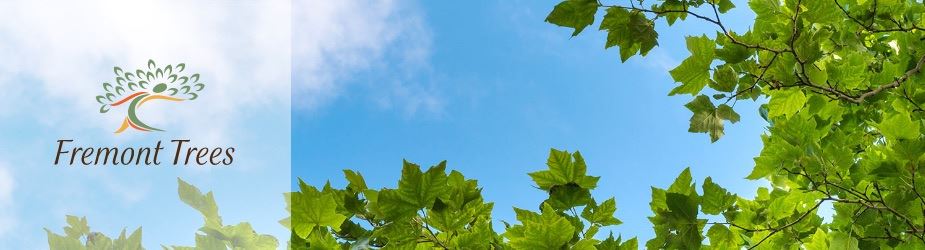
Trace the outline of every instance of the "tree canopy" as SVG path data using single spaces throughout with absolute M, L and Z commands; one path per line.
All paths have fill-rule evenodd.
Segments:
M 567 0 L 556 5 L 545 21 L 573 29 L 572 37 L 579 35 L 602 14 L 598 27 L 607 34 L 605 48 L 618 47 L 622 62 L 636 55 L 644 56 L 659 43 L 655 22 L 663 22 L 669 26 L 679 21 L 694 21 L 715 27 L 716 34 L 692 34 L 685 39 L 690 56 L 669 72 L 677 85 L 668 95 L 691 95 L 694 99 L 684 106 L 692 112 L 689 132 L 709 134 L 712 142 L 721 139 L 725 122 L 736 123 L 740 117 L 733 105 L 739 101 L 766 101 L 756 113 L 768 122 L 767 132 L 762 136 L 763 148 L 748 179 L 767 179 L 772 187 L 759 189 L 753 200 L 729 194 L 709 178 L 703 181 L 702 195 L 693 190 L 689 172 L 685 171 L 668 190 L 653 189 L 652 208 L 657 214 L 650 218 L 657 236 L 645 244 L 649 248 L 708 248 L 789 249 L 793 248 L 824 249 L 925 248 L 925 199 L 918 187 L 923 183 L 922 155 L 925 150 L 921 129 L 925 91 L 921 71 L 925 58 L 925 5 L 914 1 L 842 0 L 749 0 L 748 5 L 756 17 L 747 32 L 735 32 L 727 28 L 722 15 L 736 6 L 729 0 L 626 1 L 628 5 L 609 4 L 593 0 Z M 820 217 L 818 209 L 824 202 L 831 202 L 836 210 L 829 222 Z M 724 220 L 714 221 L 702 219 L 707 215 L 718 215 Z

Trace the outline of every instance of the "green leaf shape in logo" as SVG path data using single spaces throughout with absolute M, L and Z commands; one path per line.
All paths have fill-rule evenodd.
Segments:
M 147 70 L 139 69 L 132 71 L 126 71 L 119 67 L 114 67 L 113 71 L 116 76 L 113 83 L 103 82 L 104 93 L 95 97 L 97 102 L 101 104 L 100 113 L 107 113 L 111 107 L 116 107 L 124 104 L 128 106 L 126 116 L 123 120 L 122 124 L 114 133 L 121 133 L 130 128 L 142 131 L 164 131 L 142 122 L 139 118 L 136 111 L 145 103 L 151 100 L 164 100 L 178 102 L 196 100 L 199 96 L 199 92 L 205 88 L 205 84 L 200 81 L 200 76 L 197 72 L 190 75 L 183 74 L 186 69 L 185 63 L 158 67 L 154 60 L 148 59 Z

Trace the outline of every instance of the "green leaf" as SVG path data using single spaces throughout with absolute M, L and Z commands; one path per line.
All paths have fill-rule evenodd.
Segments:
M 795 194 L 791 193 L 788 193 L 784 196 L 778 197 L 771 202 L 768 206 L 769 218 L 772 220 L 779 220 L 788 217 L 795 212 L 797 204 L 796 200 L 789 198 Z
M 496 234 L 492 231 L 491 224 L 485 220 L 479 220 L 465 232 L 460 233 L 458 237 L 454 237 L 450 243 L 451 244 L 450 249 L 489 249 L 489 246 L 495 244 Z
M 657 238 L 650 240 L 647 244 L 647 248 L 693 249 L 700 247 L 702 239 L 701 229 L 703 225 L 701 221 L 697 219 L 697 209 L 698 205 L 695 199 L 696 194 L 687 195 L 671 192 L 666 193 L 666 200 L 668 211 L 656 211 L 656 218 L 649 217 L 655 224 Z M 659 228 L 667 231 L 659 232 Z M 663 242 L 664 244 L 658 242 Z
M 801 15 L 808 21 L 816 23 L 833 24 L 840 22 L 844 20 L 844 15 L 834 1 L 800 1 L 805 5 L 806 11 Z
M 559 249 L 566 245 L 572 237 L 576 229 L 567 219 L 561 216 L 551 207 L 547 206 L 543 206 L 541 214 L 518 210 L 518 219 L 522 224 L 510 228 L 504 235 L 509 241 L 511 246 L 515 249 Z
M 620 46 L 621 61 L 625 61 L 632 56 L 638 53 L 644 56 L 653 48 L 657 45 L 657 39 L 658 35 L 655 30 L 654 23 L 650 20 L 642 13 L 638 11 L 629 11 L 625 9 L 617 7 L 611 7 L 606 10 L 606 14 L 600 26 L 599 30 L 606 30 L 608 34 L 605 48 L 609 48 L 615 46 Z
M 811 68 L 816 67 L 811 64 L 818 59 L 823 55 L 820 46 L 820 39 L 817 39 L 814 33 L 807 32 L 802 34 L 796 39 L 794 47 L 796 53 L 802 61 L 808 64 L 806 67 L 800 67 L 803 68 Z M 826 39 L 829 37 L 825 37 Z
M 714 70 L 713 78 L 714 80 L 711 85 L 711 87 L 718 91 L 725 92 L 732 92 L 738 84 L 738 78 L 737 74 L 733 68 L 727 64 Z
M 694 187 L 692 183 L 692 175 L 689 167 L 683 170 L 678 176 L 666 192 L 681 194 L 686 195 L 694 193 Z
M 791 116 L 803 108 L 807 100 L 807 98 L 801 90 L 797 88 L 789 88 L 781 90 L 776 90 L 771 92 L 771 98 L 768 104 L 769 113 L 768 114 L 769 118 L 774 118 L 780 116 L 784 116 L 788 117 Z
M 616 239 L 613 237 L 613 233 L 611 232 L 607 238 L 596 245 L 596 248 L 600 250 L 619 250 L 620 248 L 620 242 L 621 240 Z
M 697 95 L 708 83 L 710 79 L 709 69 L 715 54 L 715 46 L 714 42 L 705 36 L 699 36 L 697 37 L 687 37 L 687 47 L 691 54 L 688 58 L 682 61 L 681 65 L 670 71 L 672 78 L 677 82 L 682 84 L 672 90 L 668 95 L 685 94 Z
M 586 205 L 592 201 L 591 194 L 589 189 L 582 188 L 576 184 L 571 183 L 564 185 L 557 185 L 552 187 L 549 192 L 549 199 L 547 199 L 547 203 L 557 210 L 560 211 L 578 206 Z
M 218 214 L 218 209 L 212 193 L 211 191 L 203 195 L 200 190 L 179 178 L 177 178 L 178 182 L 178 191 L 180 199 L 185 203 L 200 212 L 204 217 L 206 227 L 219 228 L 222 226 L 222 222 L 221 218 Z
M 740 117 L 729 105 L 721 104 L 717 109 L 706 95 L 699 95 L 692 101 L 685 105 L 693 114 L 690 120 L 689 132 L 696 133 L 709 133 L 712 142 L 717 141 L 724 133 L 724 125 L 723 120 L 727 120 L 733 123 L 739 122 Z
M 634 250 L 639 249 L 638 246 L 638 241 L 636 237 L 634 237 L 630 239 L 621 244 L 620 247 L 621 250 Z
M 749 0 L 748 4 L 751 9 L 757 14 L 758 18 L 767 18 L 767 16 L 774 15 L 780 12 L 780 3 L 776 0 Z
M 88 225 L 86 217 L 78 217 L 70 215 L 66 215 L 66 220 L 68 225 L 64 229 L 66 236 L 72 238 L 78 238 L 82 236 L 90 233 L 90 229 Z
M 714 112 L 715 108 L 714 104 L 709 100 L 709 98 L 704 95 L 698 96 L 692 101 L 684 105 L 690 110 L 695 113 L 708 112 Z
M 827 84 L 828 76 L 827 71 L 823 68 L 818 68 L 814 66 L 809 66 L 807 67 L 806 68 L 806 74 L 811 82 L 811 83 L 819 85 L 822 85 Z
M 593 0 L 565 0 L 556 5 L 549 15 L 546 17 L 545 21 L 560 26 L 573 28 L 574 30 L 571 36 L 576 36 L 586 27 L 594 23 L 594 16 L 597 11 L 598 5 L 597 1 Z
M 143 249 L 142 244 L 142 231 L 140 227 L 135 230 L 127 237 L 125 235 L 125 231 L 124 228 L 118 239 L 114 240 L 113 245 L 115 249 Z
M 609 199 L 599 204 L 590 204 L 584 208 L 581 214 L 582 217 L 592 223 L 601 224 L 599 225 L 605 226 L 618 225 L 623 223 L 614 216 L 616 209 L 616 203 L 613 197 Z
M 107 236 L 100 233 L 92 233 L 88 235 L 86 244 L 88 249 L 93 250 L 105 250 L 114 249 L 113 243 L 112 239 Z
M 415 215 L 416 211 L 426 208 L 431 208 L 437 198 L 445 194 L 449 188 L 447 184 L 448 178 L 445 172 L 446 162 L 442 162 L 437 165 L 430 168 L 426 172 L 422 172 L 419 166 L 411 162 L 404 161 L 401 179 L 399 181 L 397 189 L 383 189 L 378 194 L 377 200 L 374 203 L 368 195 L 367 198 L 371 200 L 370 204 L 375 204 L 374 209 L 378 210 L 385 219 L 392 220 L 409 217 Z
M 719 12 L 721 13 L 725 13 L 734 8 L 735 6 L 732 2 L 731 0 L 712 0 L 717 3 Z
M 345 177 L 349 182 L 348 187 L 352 189 L 357 192 L 361 192 L 364 190 L 368 189 L 365 180 L 361 174 L 357 172 L 350 170 L 343 170 Z
M 679 66 L 670 71 L 672 78 L 677 82 L 682 84 L 672 89 L 669 95 L 686 94 L 696 95 L 709 83 L 709 65 L 698 64 L 689 58 L 683 61 Z
M 710 177 L 707 177 L 704 182 L 703 187 L 703 194 L 701 206 L 704 213 L 716 215 L 721 213 L 731 206 L 735 201 L 735 196 L 730 193 L 725 189 L 714 183 Z
M 560 151 L 552 148 L 547 162 L 548 169 L 531 173 L 528 174 L 540 188 L 549 191 L 553 186 L 562 185 L 566 185 L 572 183 L 577 185 L 582 188 L 589 189 L 595 188 L 599 177 L 591 176 L 586 176 L 586 166 L 584 160 L 579 152 L 570 155 L 568 151 Z
M 730 121 L 732 123 L 737 123 L 740 119 L 740 115 L 734 111 L 731 107 L 725 104 L 722 104 L 717 107 L 716 114 L 717 118 Z
M 854 89 L 867 87 L 871 84 L 868 80 L 867 68 L 874 59 L 872 55 L 864 52 L 857 51 L 851 50 L 853 51 L 844 52 L 848 54 L 834 63 L 827 64 L 827 69 L 829 76 L 829 80 L 836 83 L 841 87 Z
M 599 250 L 635 250 L 639 249 L 638 246 L 638 240 L 634 237 L 624 242 L 622 241 L 622 237 L 614 238 L 612 232 L 607 238 L 599 243 L 596 247 Z
M 845 250 L 855 250 L 859 249 L 857 240 L 849 235 L 843 232 L 831 232 L 828 234 L 829 238 L 829 249 L 836 250 L 834 249 Z
M 695 111 L 690 120 L 689 132 L 698 133 L 709 133 L 712 142 L 718 141 L 717 140 L 724 135 L 724 125 L 721 119 L 717 117 L 715 108 L 711 111 Z M 696 102 L 700 99 L 705 99 L 709 102 L 708 98 L 699 98 L 701 97 L 706 97 L 702 95 L 693 101 Z
M 430 167 L 426 172 L 422 173 L 418 165 L 405 161 L 403 165 L 402 176 L 398 184 L 398 191 L 402 199 L 419 208 L 423 208 L 432 206 L 435 199 L 447 191 L 447 176 L 445 171 L 446 167 L 446 162 L 442 160 L 438 165 Z
M 753 55 L 745 46 L 733 43 L 725 34 L 717 32 L 716 38 L 717 36 L 716 42 L 723 47 L 715 49 L 715 53 L 718 58 L 723 61 L 727 64 L 734 64 L 741 63 Z M 730 32 L 729 36 L 738 37 L 735 33 Z M 741 39 L 740 37 L 736 39 Z
M 917 139 L 920 135 L 920 126 L 918 121 L 912 121 L 909 115 L 903 114 L 894 114 L 884 119 L 877 127 L 886 138 L 891 140 L 904 139 Z
M 198 230 L 195 235 L 196 247 L 173 246 L 169 248 L 162 245 L 165 249 L 185 250 L 190 249 L 245 249 L 264 250 L 277 249 L 279 245 L 277 239 L 269 235 L 258 235 L 249 223 L 243 222 L 233 226 L 223 226 L 220 221 L 212 194 L 203 195 L 199 189 L 178 178 L 178 192 L 182 201 L 197 209 L 206 217 L 205 225 Z M 99 232 L 90 232 L 89 227 L 85 218 L 73 216 L 67 216 L 68 225 L 65 229 L 67 236 L 60 236 L 46 229 L 50 249 L 77 249 L 100 250 L 118 249 L 125 250 L 139 250 L 144 249 L 141 244 L 142 238 L 142 231 L 140 227 L 133 231 L 130 235 L 126 236 L 126 229 L 122 230 L 118 238 L 114 239 Z M 306 189 L 315 190 L 300 181 L 300 186 Z M 327 237 L 332 237 L 326 232 Z M 80 242 L 85 239 L 85 243 Z
M 810 237 L 810 240 L 805 246 L 807 250 L 828 250 L 829 248 L 827 241 L 827 234 L 821 229 L 816 229 L 815 233 Z
M 86 218 L 73 216 L 68 215 L 67 220 L 68 226 L 64 227 L 66 236 L 58 235 L 45 228 L 48 240 L 49 249 L 68 249 L 107 250 L 111 249 L 130 250 L 140 250 L 144 248 L 141 245 L 141 228 L 136 229 L 130 237 L 126 238 L 125 229 L 122 230 L 120 236 L 115 240 L 99 232 L 90 232 Z M 80 241 L 85 239 L 85 243 Z
M 312 231 L 319 227 L 329 227 L 338 230 L 343 222 L 347 217 L 336 212 L 337 204 L 333 194 L 320 192 L 313 187 L 304 188 L 299 192 L 291 194 L 292 206 L 292 230 L 300 237 L 307 238 Z
M 707 232 L 707 236 L 709 237 L 710 245 L 712 247 L 715 249 L 735 249 L 739 248 L 738 236 L 737 236 L 725 226 L 717 224 L 712 225 Z
M 909 161 L 912 162 L 918 162 L 923 154 L 925 154 L 925 140 L 917 139 L 912 140 L 907 140 L 899 141 L 894 144 L 892 148 L 893 150 L 891 156 L 895 157 L 896 159 Z
M 585 238 L 580 240 L 573 245 L 571 246 L 570 250 L 597 250 L 596 245 L 599 242 L 595 239 L 591 238 Z
M 67 237 L 58 235 L 54 233 L 47 229 L 45 229 L 47 236 L 48 241 L 49 249 L 62 249 L 75 250 L 86 249 L 86 247 L 82 244 L 78 238 Z
M 669 210 L 671 214 L 675 216 L 674 218 L 681 221 L 688 222 L 696 222 L 698 213 L 697 209 L 698 205 L 690 195 L 686 195 L 670 192 L 666 194 L 666 202 Z
M 401 249 L 413 249 L 416 245 L 417 239 L 421 237 L 420 233 L 422 229 L 420 225 L 413 223 L 390 223 L 383 226 L 372 235 L 377 238 L 383 237 L 389 240 L 387 246 Z

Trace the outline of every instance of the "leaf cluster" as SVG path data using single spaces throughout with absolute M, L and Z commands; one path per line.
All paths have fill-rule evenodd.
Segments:
M 222 220 L 218 213 L 218 208 L 211 192 L 204 194 L 197 188 L 178 178 L 178 194 L 182 201 L 202 214 L 204 219 L 204 224 L 195 234 L 195 246 L 161 246 L 166 250 L 187 250 L 245 249 L 262 250 L 277 249 L 278 245 L 277 239 L 269 235 L 262 235 L 255 232 L 248 222 L 243 222 L 236 225 L 223 225 Z M 48 239 L 49 249 L 84 250 L 139 250 L 144 249 L 141 244 L 142 232 L 140 227 L 127 236 L 124 228 L 118 238 L 112 239 L 102 233 L 90 231 L 86 218 L 67 215 L 68 226 L 64 227 L 65 235 L 60 235 L 46 229 Z
M 405 161 L 397 188 L 372 189 L 368 187 L 362 175 L 349 169 L 344 171 L 348 184 L 343 188 L 334 188 L 328 183 L 319 189 L 300 181 L 300 191 L 288 195 L 292 217 L 282 220 L 283 224 L 291 227 L 293 234 L 289 244 L 292 249 L 519 249 L 637 249 L 636 238 L 624 241 L 611 235 L 602 241 L 595 237 L 602 228 L 619 225 L 620 221 L 614 217 L 617 202 L 612 198 L 597 203 L 590 193 L 597 185 L 598 177 L 586 175 L 586 165 L 579 152 L 572 153 L 552 149 L 547 162 L 548 169 L 530 174 L 538 188 L 549 195 L 535 210 L 514 208 L 518 220 L 514 223 L 504 222 L 504 232 L 497 232 L 493 225 L 491 215 L 493 204 L 485 201 L 476 180 L 466 179 L 463 174 L 455 170 L 447 173 L 445 161 L 424 170 L 418 165 Z
M 750 0 L 746 3 L 756 16 L 749 29 L 738 32 L 728 29 L 722 19 L 723 14 L 736 6 L 729 0 L 629 1 L 629 5 L 609 4 L 593 0 L 567 0 L 556 5 L 545 21 L 573 29 L 572 36 L 578 35 L 603 12 L 600 29 L 608 33 L 605 47 L 618 46 L 623 61 L 635 55 L 644 55 L 658 42 L 655 26 L 646 23 L 663 21 L 669 26 L 680 20 L 691 18 L 716 28 L 716 34 L 690 35 L 685 41 L 690 55 L 669 73 L 678 84 L 668 95 L 691 95 L 694 99 L 684 106 L 692 112 L 688 131 L 708 134 L 714 143 L 724 135 L 724 123 L 740 121 L 734 105 L 739 101 L 755 101 L 762 105 L 756 113 L 768 122 L 767 132 L 762 136 L 763 148 L 748 179 L 767 179 L 772 185 L 758 190 L 754 199 L 718 194 L 726 192 L 706 178 L 701 196 L 694 189 L 686 170 L 669 190 L 653 189 L 653 222 L 657 237 L 646 244 L 650 248 L 677 248 L 822 249 L 890 249 L 925 248 L 925 199 L 922 195 L 924 138 L 921 130 L 925 97 L 925 79 L 921 73 L 925 60 L 925 5 L 914 1 L 843 0 Z M 827 201 L 835 209 L 830 221 L 823 222 L 817 209 Z

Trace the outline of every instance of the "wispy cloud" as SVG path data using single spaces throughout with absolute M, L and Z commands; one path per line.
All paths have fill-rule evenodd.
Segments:
M 663 74 L 673 69 L 679 65 L 680 61 L 672 56 L 664 49 L 660 47 L 655 47 L 645 56 L 645 60 L 636 59 L 630 62 L 633 63 L 640 64 L 648 68 L 656 73 Z
M 344 94 L 352 86 L 347 86 L 359 72 L 375 75 L 376 79 L 362 79 L 368 84 L 357 84 L 372 95 L 365 95 L 380 108 L 397 110 L 407 115 L 413 115 L 419 112 L 439 113 L 444 103 L 430 78 L 420 76 L 433 75 L 430 65 L 432 33 L 424 21 L 422 13 L 412 5 L 401 1 L 377 1 L 373 2 L 351 1 L 300 1 L 294 4 L 293 23 L 293 95 L 297 97 L 293 102 L 296 108 L 302 110 L 313 110 L 328 104 Z

